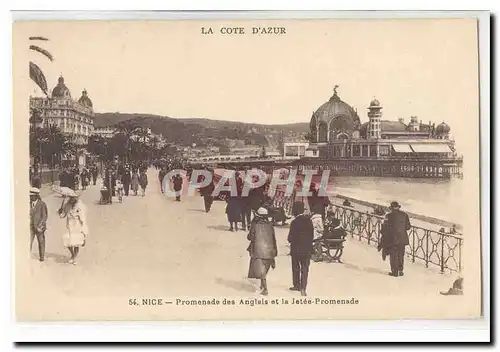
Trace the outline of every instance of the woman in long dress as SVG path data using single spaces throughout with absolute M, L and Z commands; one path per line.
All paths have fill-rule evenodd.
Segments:
M 139 182 L 141 189 L 141 194 L 143 198 L 145 196 L 146 188 L 148 184 L 148 179 L 145 170 L 141 170 L 141 172 L 139 178 Z
M 66 225 L 67 231 L 63 235 L 63 242 L 65 247 L 67 247 L 70 253 L 70 258 L 68 263 L 76 265 L 76 259 L 79 253 L 80 247 L 85 246 L 88 233 L 88 226 L 86 218 L 86 207 L 78 197 L 78 195 L 74 191 L 68 195 L 68 200 L 64 199 L 58 212 L 61 218 L 66 218 Z
M 247 249 L 249 251 L 250 259 L 248 278 L 261 279 L 261 295 L 268 295 L 267 282 L 267 274 L 270 267 L 275 268 L 275 258 L 277 255 L 277 247 L 274 228 L 272 224 L 268 219 L 268 213 L 267 209 L 261 207 L 257 211 L 250 225 L 250 230 L 247 237 L 250 243 Z
M 131 189 L 134 193 L 135 196 L 137 196 L 138 189 L 139 185 L 139 176 L 137 172 L 137 169 L 134 169 L 132 174 L 131 181 Z
M 234 231 L 232 230 L 238 231 L 238 222 L 241 221 L 240 199 L 236 196 L 228 195 L 226 199 L 227 204 L 225 212 L 226 212 L 228 221 L 230 225 L 229 231 Z

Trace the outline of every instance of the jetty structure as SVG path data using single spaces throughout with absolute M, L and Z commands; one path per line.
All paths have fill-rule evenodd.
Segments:
M 272 158 L 246 159 L 242 158 L 226 160 L 214 157 L 202 161 L 205 163 L 216 164 L 220 167 L 242 166 L 295 167 L 301 172 L 305 169 L 330 170 L 332 176 L 377 176 L 431 178 L 449 178 L 453 176 L 462 177 L 463 157 L 456 152 L 454 140 L 451 136 L 451 127 L 444 121 L 438 124 L 431 122 L 425 123 L 416 116 L 411 116 L 407 124 L 402 117 L 394 121 L 383 119 L 383 105 L 375 97 L 367 106 L 368 122 L 361 123 L 357 110 L 340 98 L 335 85 L 333 96 L 314 111 L 310 119 L 308 141 L 298 142 L 283 142 L 281 156 Z

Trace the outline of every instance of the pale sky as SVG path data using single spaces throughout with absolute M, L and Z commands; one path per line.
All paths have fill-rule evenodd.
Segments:
M 25 41 L 26 54 L 40 66 L 46 74 L 50 90 L 56 85 L 58 77 L 62 73 L 73 97 L 77 99 L 86 87 L 96 112 L 128 112 L 160 114 L 175 117 L 198 117 L 259 123 L 279 123 L 308 122 L 314 110 L 331 97 L 334 85 L 339 84 L 338 96 L 357 109 L 362 121 L 367 121 L 366 108 L 375 96 L 383 106 L 383 119 L 395 120 L 401 115 L 407 122 L 413 114 L 426 123 L 430 120 L 438 124 L 444 120 L 450 124 L 458 144 L 471 133 L 471 127 L 478 129 L 478 65 L 476 20 L 444 19 L 414 20 L 276 20 L 218 21 L 94 22 L 30 22 L 15 24 L 15 43 Z M 28 50 L 28 36 L 45 36 L 51 41 L 39 43 L 54 55 L 53 63 Z M 282 26 L 286 28 L 287 35 L 251 35 L 251 26 Z M 247 35 L 225 36 L 220 34 L 219 28 L 227 25 L 245 27 Z M 201 26 L 214 28 L 215 35 L 200 35 Z M 30 94 L 39 95 L 40 91 L 32 84 Z

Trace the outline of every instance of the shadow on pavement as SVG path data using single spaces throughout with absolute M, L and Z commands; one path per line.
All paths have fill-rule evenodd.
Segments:
M 365 267 L 362 270 L 365 272 L 369 273 L 380 274 L 386 276 L 389 269 L 385 271 L 379 268 Z
M 60 255 L 62 254 L 49 253 L 45 253 L 46 260 L 47 259 L 52 259 L 57 263 L 65 264 L 68 260 L 68 256 Z
M 344 267 L 348 269 L 352 269 L 354 270 L 366 272 L 366 273 L 379 274 L 386 276 L 387 272 L 379 268 L 367 267 L 361 267 L 354 264 L 347 263 L 343 263 Z
M 215 283 L 226 287 L 234 289 L 234 290 L 247 292 L 254 293 L 256 290 L 255 286 L 248 282 L 240 281 L 230 280 L 219 278 L 215 278 Z
M 200 208 L 196 209 L 192 208 L 193 209 L 187 209 L 188 211 L 195 212 L 201 212 L 205 213 L 205 210 L 203 209 L 198 209 Z
M 214 230 L 224 231 L 229 232 L 229 225 L 211 225 L 206 227 L 209 229 Z M 243 230 L 239 230 L 237 231 L 241 231 Z

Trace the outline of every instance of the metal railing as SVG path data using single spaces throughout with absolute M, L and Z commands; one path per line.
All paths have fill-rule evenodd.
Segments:
M 439 267 L 441 274 L 446 271 L 461 272 L 462 268 L 462 259 L 463 237 L 459 234 L 453 234 L 440 232 L 416 226 L 412 226 L 408 232 L 409 240 L 409 244 L 406 248 L 406 255 L 414 262 L 418 261 L 426 265 L 426 269 L 430 266 Z M 357 238 L 361 241 L 366 241 L 368 245 L 377 246 L 380 240 L 381 234 L 381 229 L 384 217 L 356 210 L 349 207 L 334 204 L 329 206 L 329 211 L 334 217 L 339 219 L 343 227 L 352 238 Z M 273 200 L 275 206 L 282 206 L 288 214 L 291 209 L 294 200 L 292 196 L 287 196 L 283 190 L 277 190 Z

